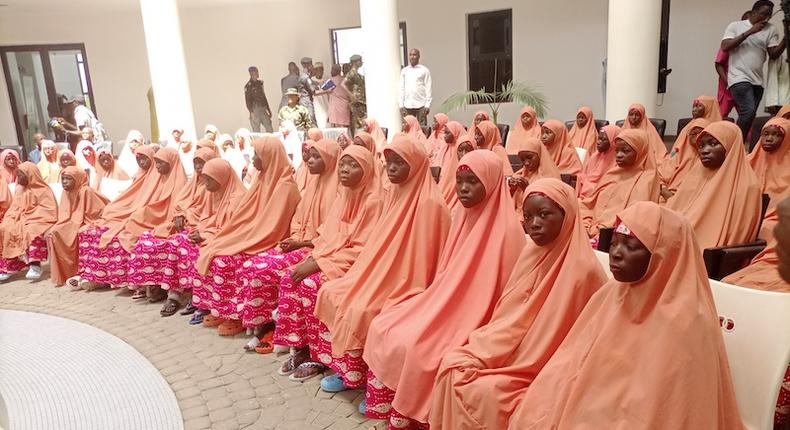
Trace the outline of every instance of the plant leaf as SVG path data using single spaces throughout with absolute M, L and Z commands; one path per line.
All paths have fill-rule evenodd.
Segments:
M 483 89 L 476 91 L 468 91 L 456 93 L 448 97 L 440 106 L 439 111 L 447 113 L 464 108 L 469 105 L 478 104 L 489 104 L 492 109 L 497 110 L 493 106 L 499 107 L 500 103 L 508 103 L 510 102 L 533 107 L 536 111 L 538 117 L 545 117 L 547 111 L 548 103 L 546 97 L 534 86 L 524 82 L 512 81 L 503 85 L 501 90 L 493 92 L 487 92 Z
M 438 111 L 445 112 L 450 112 L 464 108 L 469 105 L 478 104 L 488 104 L 494 102 L 496 97 L 493 93 L 488 93 L 481 89 L 477 91 L 469 91 L 457 93 L 452 95 L 445 100 L 440 107 Z

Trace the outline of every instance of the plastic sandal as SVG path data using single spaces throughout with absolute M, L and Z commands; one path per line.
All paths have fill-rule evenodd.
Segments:
M 294 382 L 303 382 L 312 378 L 316 376 L 321 375 L 326 368 L 323 364 L 316 362 L 308 361 L 301 364 L 295 369 L 294 373 L 291 374 L 288 379 Z M 315 373 L 311 373 L 306 376 L 302 377 L 296 377 L 295 374 L 298 369 L 316 369 Z
M 214 316 L 215 315 L 206 314 L 203 318 L 203 325 L 210 328 L 217 327 L 225 321 L 224 319 Z
M 191 318 L 188 323 L 191 325 L 197 325 L 202 324 L 206 315 L 206 312 L 202 310 L 198 309 Z
M 254 351 L 261 341 L 257 336 L 253 336 L 244 346 L 243 349 L 247 352 L 249 352 Z
M 245 330 L 241 321 L 240 320 L 228 319 L 221 323 L 218 327 L 218 334 L 221 336 L 233 336 L 237 335 L 241 333 Z
M 198 309 L 197 307 L 193 305 L 190 301 L 185 308 L 178 314 L 183 315 L 187 315 L 194 314 Z
M 358 412 L 363 415 L 367 414 L 366 413 L 366 399 L 363 399 L 361 403 L 358 406 Z
M 146 299 L 146 294 L 145 290 L 136 290 L 132 296 L 130 297 L 134 300 Z
M 168 317 L 174 315 L 178 310 L 180 306 L 179 300 L 171 299 L 167 299 L 167 300 L 163 307 L 160 311 L 160 317 Z
M 296 355 L 291 355 L 286 361 L 283 366 L 278 369 L 277 373 L 282 376 L 287 376 L 292 374 L 296 370 L 297 366 L 295 362 Z
M 335 393 L 347 390 L 348 388 L 338 374 L 334 374 L 323 378 L 320 383 L 321 389 L 325 392 L 331 393 Z
M 271 354 L 274 350 L 273 339 L 274 331 L 268 331 L 260 338 L 260 342 L 255 349 L 256 352 L 260 354 Z

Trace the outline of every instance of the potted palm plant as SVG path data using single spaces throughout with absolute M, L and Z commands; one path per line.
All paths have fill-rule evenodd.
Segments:
M 464 108 L 469 105 L 480 104 L 488 104 L 491 111 L 492 122 L 497 123 L 498 113 L 502 103 L 507 103 L 511 102 L 530 106 L 534 108 L 538 117 L 544 117 L 546 113 L 547 103 L 545 96 L 539 91 L 532 86 L 526 83 L 514 81 L 510 81 L 494 91 L 488 92 L 485 87 L 475 91 L 468 91 L 456 93 L 447 98 L 440 107 L 440 112 L 449 112 Z

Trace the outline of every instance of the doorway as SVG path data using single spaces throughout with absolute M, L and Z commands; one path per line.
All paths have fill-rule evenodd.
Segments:
M 96 115 L 96 108 L 93 95 L 84 44 L 60 44 L 56 45 L 33 45 L 0 47 L 0 53 L 21 152 L 21 156 L 26 159 L 28 152 L 34 148 L 33 137 L 36 133 L 42 133 L 49 139 L 59 142 L 66 142 L 68 137 L 60 128 L 56 129 L 50 126 L 51 121 L 61 118 L 67 125 L 75 123 L 72 110 L 67 102 L 78 96 L 84 97 L 85 103 Z

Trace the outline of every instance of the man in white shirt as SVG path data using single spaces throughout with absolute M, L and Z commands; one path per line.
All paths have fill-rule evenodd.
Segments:
M 759 0 L 754 3 L 749 19 L 732 22 L 726 28 L 721 45 L 721 49 L 729 54 L 728 71 L 727 77 L 728 87 L 734 99 L 738 113 L 737 124 L 746 140 L 764 91 L 763 82 L 763 66 L 767 58 L 773 59 L 779 57 L 785 48 L 785 38 L 779 39 L 779 35 L 775 27 L 767 21 L 772 17 L 774 4 L 768 0 Z
M 427 126 L 427 116 L 430 110 L 430 104 L 432 100 L 431 87 L 431 78 L 429 69 L 419 63 L 420 57 L 420 51 L 412 48 L 409 52 L 409 65 L 403 68 L 400 77 L 400 95 L 399 104 L 402 116 L 411 115 L 415 116 L 423 126 Z

